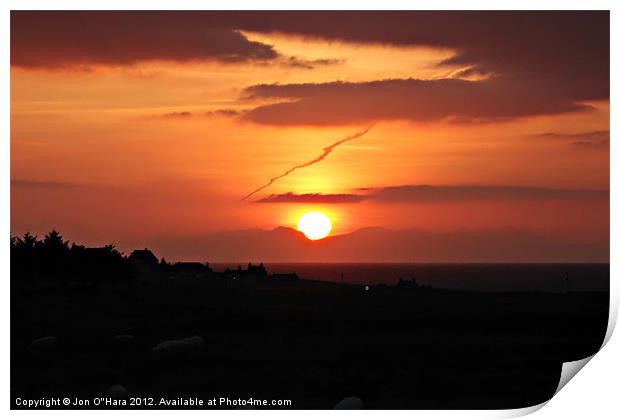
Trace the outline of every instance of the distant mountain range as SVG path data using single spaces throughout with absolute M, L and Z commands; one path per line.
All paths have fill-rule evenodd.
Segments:
M 180 260 L 234 262 L 257 261 L 270 262 L 609 262 L 609 241 L 587 244 L 553 242 L 529 231 L 515 229 L 438 232 L 411 229 L 403 230 L 391 230 L 373 227 L 365 228 L 346 234 L 336 235 L 317 241 L 308 241 L 302 233 L 290 228 L 280 227 L 271 230 L 241 230 L 208 234 L 199 236 L 161 237 L 148 244 L 156 252 L 158 257 L 164 257 L 171 262 Z

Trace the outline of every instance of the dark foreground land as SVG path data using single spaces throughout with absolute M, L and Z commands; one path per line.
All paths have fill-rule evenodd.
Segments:
M 478 293 L 427 289 L 377 288 L 365 291 L 363 287 L 312 281 L 282 282 L 264 281 L 254 285 L 233 285 L 227 280 L 169 282 L 154 278 L 151 282 L 120 285 L 59 286 L 40 290 L 12 290 L 11 394 L 13 408 L 16 398 L 75 397 L 89 399 L 110 394 L 110 385 L 122 384 L 121 398 L 171 398 L 290 399 L 292 408 L 330 408 L 347 396 L 360 397 L 367 409 L 519 408 L 549 400 L 557 387 L 562 362 L 592 356 L 602 345 L 608 318 L 609 293 Z M 163 341 L 200 335 L 205 345 L 166 354 L 153 352 L 153 347 Z M 28 346 L 36 338 L 54 336 L 57 344 L 36 349 Z

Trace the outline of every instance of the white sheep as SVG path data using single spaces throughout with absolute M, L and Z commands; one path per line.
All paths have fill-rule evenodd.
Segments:
M 357 397 L 351 396 L 345 398 L 339 402 L 334 406 L 334 409 L 343 410 L 358 410 L 363 409 L 363 401 Z
M 196 354 L 204 348 L 204 341 L 202 337 L 198 336 L 193 336 L 176 340 L 170 340 L 164 341 L 156 345 L 152 350 L 153 354 L 157 357 L 170 357 L 176 355 L 187 355 Z
M 31 342 L 28 347 L 28 350 L 33 357 L 39 359 L 47 359 L 52 358 L 56 354 L 58 345 L 58 341 L 56 337 L 52 336 L 45 336 L 36 339 Z

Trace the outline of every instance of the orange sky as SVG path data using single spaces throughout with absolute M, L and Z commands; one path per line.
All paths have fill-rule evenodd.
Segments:
M 13 233 L 43 233 L 55 227 L 69 239 L 93 245 L 114 242 L 126 251 L 129 247 L 147 245 L 151 238 L 202 234 L 239 229 L 293 227 L 300 212 L 311 209 L 325 211 L 332 219 L 336 235 L 370 226 L 438 231 L 522 228 L 552 240 L 582 243 L 609 241 L 609 92 L 594 82 L 590 90 L 565 88 L 601 76 L 578 72 L 547 78 L 548 61 L 500 64 L 492 45 L 472 51 L 465 41 L 442 34 L 435 40 L 402 38 L 400 31 L 382 33 L 380 21 L 377 40 L 366 39 L 363 18 L 347 32 L 313 32 L 309 23 L 297 30 L 274 19 L 273 28 L 264 28 L 249 16 L 222 29 L 234 34 L 235 55 L 260 45 L 259 53 L 269 56 L 229 59 L 225 52 L 203 57 L 189 48 L 181 59 L 163 49 L 143 54 L 140 42 L 129 37 L 121 58 L 114 57 L 97 38 L 98 26 L 84 40 L 64 38 L 62 16 L 45 13 L 12 12 L 11 120 L 11 226 Z M 336 147 L 324 160 L 294 172 L 244 202 L 242 197 L 291 167 L 317 157 L 325 147 L 372 124 L 369 134 Z M 47 57 L 33 60 L 46 35 L 24 34 L 41 21 L 61 35 L 49 37 Z M 548 45 L 549 54 L 566 54 L 548 62 L 579 60 L 581 43 L 572 51 Z M 436 193 L 421 198 L 417 188 L 400 188 L 398 197 L 385 195 L 385 188 L 430 185 Z M 119 18 L 130 26 L 150 19 L 129 14 Z M 486 187 L 482 197 L 468 195 L 467 185 Z M 570 16 L 569 22 L 594 20 L 596 25 L 601 16 Z M 594 32 L 583 48 L 595 42 L 610 42 Z M 290 192 L 290 202 L 256 202 L 271 196 L 277 201 Z M 147 33 L 149 42 L 157 42 L 147 25 L 136 26 Z M 120 19 L 90 13 L 90 20 Z M 170 16 L 170 28 L 187 17 Z M 340 202 L 334 195 L 348 194 L 350 202 Z M 472 62 L 456 59 L 465 51 Z M 322 194 L 311 199 L 298 197 L 304 194 Z

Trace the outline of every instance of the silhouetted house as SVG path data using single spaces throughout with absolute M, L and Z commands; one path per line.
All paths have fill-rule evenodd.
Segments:
M 130 255 L 128 259 L 135 273 L 145 273 L 152 272 L 157 270 L 159 261 L 152 251 L 151 251 L 146 248 L 143 250 L 134 250 Z
M 212 270 L 208 264 L 204 264 L 196 262 L 178 262 L 170 266 L 169 270 L 173 275 L 188 276 L 193 276 L 197 277 L 199 276 L 211 274 Z
M 260 263 L 260 265 L 254 265 L 249 262 L 247 269 L 243 270 L 238 266 L 237 270 L 231 270 L 227 268 L 223 273 L 224 277 L 236 281 L 253 282 L 266 280 L 268 277 L 266 269 L 264 267 L 263 263 Z
M 212 272 L 212 270 L 208 264 L 204 264 L 196 262 L 177 262 L 171 266 L 173 271 L 180 273 L 199 273 Z
M 266 269 L 264 267 L 263 263 L 257 266 L 249 263 L 247 268 L 244 273 L 245 278 L 251 280 L 264 280 L 268 277 Z
M 275 273 L 271 275 L 270 279 L 277 282 L 292 282 L 299 281 L 300 279 L 296 273 Z

